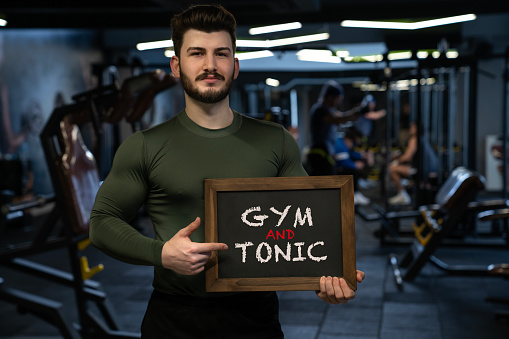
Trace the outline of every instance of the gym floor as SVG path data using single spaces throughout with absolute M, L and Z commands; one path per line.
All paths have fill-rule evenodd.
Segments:
M 291 292 L 279 292 L 280 302 L 280 319 L 287 339 L 383 338 L 418 338 L 451 339 L 486 338 L 495 339 L 509 338 L 509 318 L 501 317 L 499 312 L 509 312 L 509 304 L 487 302 L 487 298 L 509 298 L 509 281 L 500 277 L 484 276 L 450 276 L 428 263 L 413 282 L 404 282 L 402 291 L 398 289 L 394 279 L 392 267 L 387 263 L 390 253 L 400 256 L 408 250 L 408 245 L 380 246 L 380 240 L 373 233 L 381 227 L 378 221 L 367 222 L 356 216 L 356 237 L 357 267 L 366 273 L 366 280 L 359 285 L 356 299 L 345 305 L 330 305 L 319 300 L 313 291 Z M 151 290 L 152 268 L 134 266 L 115 261 L 90 246 L 85 251 L 91 266 L 102 262 L 106 269 L 92 278 L 101 284 L 114 308 L 124 331 L 138 332 Z M 49 339 L 62 337 L 56 328 L 30 314 L 20 314 L 14 305 L 0 301 L 0 338 L 42 338 Z M 0 266 L 0 275 L 4 280 L 3 286 L 12 287 L 61 302 L 68 317 L 76 317 L 73 290 Z M 444 247 L 435 252 L 436 256 L 450 264 L 476 264 L 509 263 L 509 248 L 495 247 L 462 246 L 458 247 Z M 60 249 L 27 258 L 59 269 L 68 269 L 67 250 Z M 29 239 L 36 226 L 21 228 L 13 227 L 6 229 L 0 241 L 2 248 L 23 239 Z M 144 227 L 150 230 L 150 225 L 145 221 Z

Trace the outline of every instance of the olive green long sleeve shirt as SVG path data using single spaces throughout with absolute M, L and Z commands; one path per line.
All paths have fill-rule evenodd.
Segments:
M 292 136 L 280 125 L 247 117 L 235 112 L 232 124 L 226 128 L 214 130 L 204 128 L 196 124 L 182 111 L 170 120 L 147 130 L 135 133 L 124 141 L 117 151 L 111 171 L 100 188 L 91 214 L 90 239 L 94 245 L 112 257 L 128 263 L 154 266 L 154 288 L 164 293 L 206 296 L 204 272 L 193 276 L 184 276 L 161 266 L 161 254 L 164 243 L 198 217 L 202 218 L 202 226 L 190 236 L 193 242 L 204 242 L 204 178 L 227 178 L 293 176 L 307 176 L 302 166 L 299 148 Z M 146 237 L 129 225 L 143 203 L 154 226 L 155 238 Z

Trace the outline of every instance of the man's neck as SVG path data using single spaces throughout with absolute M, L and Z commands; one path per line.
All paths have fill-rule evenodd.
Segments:
M 218 103 L 212 104 L 207 104 L 201 103 L 186 97 L 186 113 L 191 120 L 202 127 L 210 129 L 220 129 L 229 126 L 233 121 L 233 113 L 229 106 L 229 102 L 228 97 Z

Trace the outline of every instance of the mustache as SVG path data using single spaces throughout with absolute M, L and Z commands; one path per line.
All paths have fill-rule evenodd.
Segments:
M 225 80 L 225 77 L 220 74 L 216 72 L 205 72 L 207 73 L 200 74 L 200 75 L 196 77 L 196 81 L 202 80 L 210 76 L 212 76 L 221 80 Z

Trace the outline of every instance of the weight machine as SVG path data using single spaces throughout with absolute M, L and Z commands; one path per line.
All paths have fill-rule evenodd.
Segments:
M 422 223 L 418 225 L 413 223 L 414 239 L 410 247 L 399 260 L 394 254 L 389 256 L 389 261 L 393 268 L 394 276 L 398 287 L 402 288 L 403 281 L 413 281 L 426 263 L 430 262 L 440 269 L 450 274 L 463 275 L 509 275 L 509 271 L 506 264 L 492 264 L 484 266 L 463 265 L 459 266 L 449 265 L 435 256 L 434 253 L 443 243 L 468 212 L 470 202 L 475 200 L 476 196 L 484 187 L 485 180 L 482 176 L 463 167 L 459 167 L 454 170 L 444 184 L 444 189 L 437 194 L 437 205 L 427 206 L 422 206 L 419 210 L 422 217 Z M 508 211 L 507 207 L 497 213 L 486 211 L 480 214 L 484 220 L 498 218 Z
M 0 278 L 0 299 L 17 305 L 19 310 L 31 313 L 57 327 L 64 338 L 139 338 L 139 334 L 121 331 L 116 315 L 99 283 L 90 279 L 105 268 L 100 264 L 90 268 L 87 258 L 80 254 L 91 244 L 88 237 L 89 217 L 100 182 L 98 167 L 95 158 L 83 141 L 79 126 L 91 121 L 98 138 L 102 137 L 101 128 L 102 123 L 117 123 L 124 118 L 134 126 L 142 117 L 157 93 L 176 84 L 176 79 L 170 75 L 166 75 L 158 69 L 126 80 L 121 88 L 116 83 L 73 96 L 75 103 L 54 109 L 40 136 L 54 188 L 54 206 L 33 240 L 25 244 L 18 244 L 0 253 L 0 264 L 11 268 L 74 289 L 78 319 L 71 322 L 63 311 L 62 303 L 8 286 L 8 277 Z M 57 249 L 65 249 L 70 260 L 70 272 L 56 269 L 24 258 L 28 256 Z M 3 210 L 10 212 L 38 204 L 35 200 L 32 204 L 3 206 Z M 100 314 L 94 313 L 90 307 L 92 302 Z

